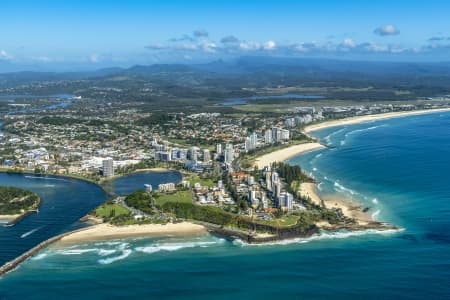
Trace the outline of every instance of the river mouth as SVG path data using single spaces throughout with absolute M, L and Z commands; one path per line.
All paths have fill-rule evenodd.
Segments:
M 45 175 L 0 173 L 0 185 L 11 186 L 28 189 L 38 194 L 42 199 L 39 213 L 30 214 L 15 225 L 10 227 L 0 226 L 0 265 L 10 261 L 43 241 L 59 234 L 86 226 L 78 220 L 109 198 L 108 194 L 99 186 L 86 181 L 64 177 Z M 146 183 L 156 186 L 160 183 L 181 181 L 182 175 L 176 171 L 158 172 L 149 171 L 130 175 L 111 181 L 113 191 L 118 194 L 126 194 L 138 189 L 143 189 Z

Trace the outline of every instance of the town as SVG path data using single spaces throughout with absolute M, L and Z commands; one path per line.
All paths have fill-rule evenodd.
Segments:
M 5 115 L 3 129 L 0 139 L 0 159 L 3 169 L 7 171 L 61 175 L 84 179 L 100 184 L 137 171 L 159 168 L 181 171 L 184 175 L 181 182 L 167 182 L 154 187 L 150 183 L 142 187 L 151 199 L 170 197 L 200 206 L 209 206 L 273 225 L 279 223 L 278 218 L 283 217 L 289 225 L 297 223 L 301 212 L 314 207 L 309 199 L 298 192 L 301 182 L 314 182 L 298 167 L 275 162 L 258 168 L 254 159 L 264 154 L 315 140 L 302 130 L 307 125 L 323 121 L 357 116 L 424 109 L 445 108 L 448 104 L 385 104 L 338 106 L 329 107 L 305 106 L 292 107 L 279 114 L 230 114 L 218 112 L 202 112 L 196 113 L 172 112 L 168 113 L 140 111 L 138 107 L 127 108 L 122 105 L 121 110 L 111 103 L 99 106 L 80 96 L 74 96 L 68 99 L 55 99 L 52 108 L 39 111 L 22 109 Z M 167 218 L 165 214 L 149 214 L 135 207 L 131 208 L 122 199 L 121 204 L 131 209 L 128 220 L 140 221 Z M 333 223 L 349 221 L 338 208 L 327 212 Z

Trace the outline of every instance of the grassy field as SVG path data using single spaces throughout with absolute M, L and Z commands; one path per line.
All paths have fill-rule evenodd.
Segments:
M 172 194 L 161 194 L 155 197 L 155 204 L 158 205 L 162 205 L 167 202 L 191 203 L 192 203 L 192 199 L 191 192 L 189 191 L 178 191 Z
M 186 178 L 185 180 L 187 180 L 190 182 L 191 186 L 192 187 L 193 187 L 195 183 L 199 183 L 203 186 L 212 187 L 216 184 L 215 183 L 212 179 L 203 179 L 198 176 L 194 175 L 191 176 Z
M 102 205 L 95 209 L 95 216 L 101 218 L 109 218 L 114 214 L 115 217 L 122 215 L 129 215 L 130 211 L 126 209 L 126 208 L 119 204 L 110 203 L 106 203 Z
M 299 218 L 300 217 L 296 216 L 292 215 L 293 216 L 288 216 L 280 218 L 269 220 L 259 220 L 256 222 L 263 224 L 274 226 L 283 227 L 287 227 L 292 226 L 296 224 Z

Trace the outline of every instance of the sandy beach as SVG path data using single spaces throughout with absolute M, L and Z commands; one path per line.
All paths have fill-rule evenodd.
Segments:
M 404 117 L 409 116 L 425 114 L 434 113 L 445 112 L 450 111 L 450 108 L 443 108 L 441 109 L 436 109 L 420 110 L 400 112 L 395 112 L 378 114 L 353 117 L 337 120 L 327 121 L 317 124 L 307 126 L 303 129 L 306 133 L 332 127 L 350 125 L 359 123 L 363 123 L 392 118 Z
M 104 240 L 134 237 L 156 236 L 179 235 L 192 235 L 206 233 L 206 228 L 200 225 L 188 222 L 182 222 L 180 223 L 169 223 L 165 225 L 157 224 L 130 225 L 124 226 L 116 226 L 105 223 L 92 226 L 86 229 L 75 232 L 63 237 L 60 241 L 62 243 L 76 243 L 81 241 Z
M 307 152 L 324 148 L 326 147 L 319 143 L 306 143 L 302 144 L 296 145 L 290 147 L 272 152 L 261 156 L 255 159 L 255 163 L 254 165 L 261 169 L 264 167 L 269 165 L 274 162 L 281 162 L 300 154 Z
M 0 215 L 0 223 L 7 223 L 21 216 L 20 214 L 15 214 L 17 215 Z
M 320 197 L 317 190 L 316 184 L 312 183 L 302 183 L 299 192 L 304 196 L 310 198 L 312 202 L 318 205 L 325 205 L 325 207 L 330 209 L 335 208 L 340 208 L 345 216 L 355 219 L 359 225 L 366 225 L 371 222 L 374 221 L 369 213 L 365 213 L 360 205 L 349 200 L 333 197 Z M 326 228 L 328 224 L 323 223 L 318 225 Z

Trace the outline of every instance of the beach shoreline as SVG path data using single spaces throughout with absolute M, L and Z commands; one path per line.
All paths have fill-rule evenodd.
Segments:
M 269 153 L 263 155 L 256 158 L 254 164 L 259 169 L 265 168 L 263 167 L 268 166 L 275 162 L 282 162 L 287 160 L 293 157 L 309 152 L 326 148 L 326 146 L 316 142 L 311 142 L 295 145 Z
M 353 219 L 361 226 L 368 226 L 381 223 L 373 218 L 373 216 L 363 209 L 362 203 L 347 199 L 339 198 L 332 195 L 325 196 L 321 196 L 318 190 L 316 183 L 302 183 L 298 191 L 299 194 L 310 199 L 314 204 L 326 207 L 332 209 L 340 209 L 344 215 Z M 385 113 L 372 115 L 359 116 L 336 120 L 327 121 L 307 126 L 303 129 L 304 133 L 314 139 L 318 139 L 315 137 L 310 135 L 310 133 L 328 128 L 366 123 L 381 120 L 405 117 L 443 112 L 449 112 L 450 108 L 443 108 L 441 109 L 434 109 L 410 111 Z M 318 224 L 322 228 L 330 228 L 330 224 Z
M 302 183 L 300 187 L 298 192 L 304 197 L 310 198 L 315 205 L 323 206 L 328 209 L 340 209 L 345 216 L 351 218 L 355 220 L 358 226 L 368 226 L 372 223 L 378 222 L 377 220 L 373 219 L 372 215 L 365 211 L 361 203 L 357 202 L 347 199 L 337 197 L 329 196 L 326 197 L 319 195 L 316 183 Z M 325 229 L 333 227 L 330 224 L 323 223 L 319 224 L 316 224 L 320 227 Z
M 450 108 L 442 108 L 438 109 L 434 109 L 418 110 L 397 112 L 393 112 L 377 114 L 366 115 L 362 116 L 358 116 L 341 119 L 326 121 L 315 124 L 305 126 L 303 130 L 306 134 L 316 131 L 333 127 L 358 124 L 362 123 L 366 123 L 380 120 L 396 118 L 419 115 L 443 112 L 449 112 Z
M 173 236 L 182 236 L 204 234 L 208 232 L 204 226 L 188 222 L 181 222 L 179 223 L 155 224 L 129 225 L 117 226 L 106 223 L 97 224 L 87 227 L 82 230 L 73 232 L 66 235 L 59 240 L 57 244 L 75 244 L 81 242 L 118 239 L 137 237 L 150 237 Z

